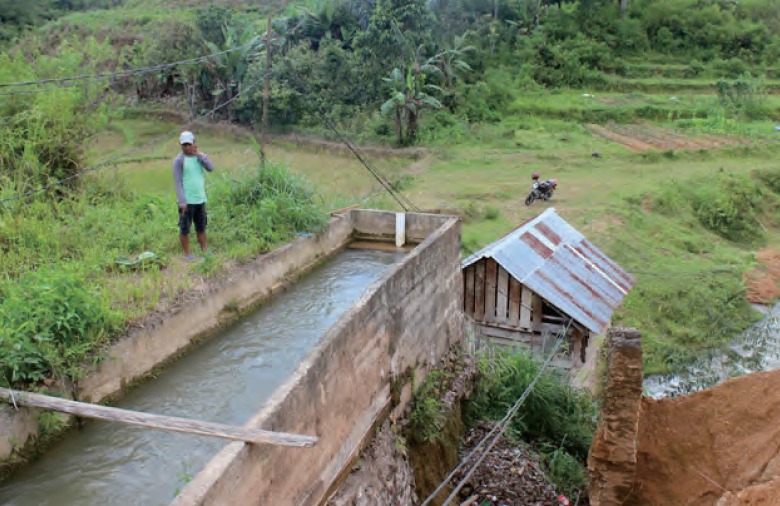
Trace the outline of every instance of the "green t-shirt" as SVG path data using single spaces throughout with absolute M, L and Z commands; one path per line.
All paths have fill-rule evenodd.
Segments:
M 194 156 L 191 157 L 185 156 L 183 165 L 182 184 L 187 204 L 201 204 L 206 203 L 205 182 L 204 173 L 205 171 L 199 159 Z

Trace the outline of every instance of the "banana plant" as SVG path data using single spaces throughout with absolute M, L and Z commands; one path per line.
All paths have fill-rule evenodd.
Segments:
M 212 84 L 210 92 L 214 100 L 214 108 L 221 102 L 231 101 L 240 91 L 241 84 L 248 71 L 250 63 L 264 50 L 264 44 L 260 35 L 253 35 L 252 31 L 249 26 L 240 31 L 232 26 L 224 26 L 223 33 L 225 42 L 222 48 L 209 41 L 204 42 L 213 56 L 207 64 Z M 227 113 L 230 120 L 234 120 L 232 104 L 227 106 Z
M 382 79 L 390 85 L 391 95 L 382 105 L 380 109 L 383 115 L 394 113 L 397 139 L 399 144 L 411 144 L 415 141 L 420 114 L 425 109 L 438 109 L 442 107 L 441 102 L 433 96 L 431 92 L 442 92 L 442 88 L 425 82 L 428 76 L 441 74 L 441 70 L 435 65 L 435 60 L 431 58 L 421 62 L 416 58 L 405 67 L 404 71 L 397 67 L 393 69 L 388 77 Z M 406 133 L 404 137 L 403 129 L 403 119 L 406 119 Z M 417 58 L 421 55 L 422 48 L 418 48 L 415 54 Z

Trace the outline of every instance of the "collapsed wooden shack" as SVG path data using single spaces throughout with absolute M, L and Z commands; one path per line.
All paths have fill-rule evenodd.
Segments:
M 560 333 L 566 331 L 572 365 L 576 367 L 585 362 L 587 346 L 593 336 L 606 332 L 614 312 L 635 283 L 635 279 L 591 243 L 579 232 L 550 208 L 500 239 L 465 259 L 462 264 L 464 291 L 463 308 L 482 336 L 500 344 L 520 343 L 544 352 L 553 344 Z

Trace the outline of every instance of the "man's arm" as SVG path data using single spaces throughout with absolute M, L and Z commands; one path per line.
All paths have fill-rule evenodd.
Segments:
M 199 153 L 198 156 L 199 160 L 204 168 L 209 172 L 213 171 L 215 167 L 214 166 L 213 162 L 209 159 L 207 155 L 203 153 Z
M 177 202 L 179 206 L 186 205 L 186 198 L 184 193 L 183 184 L 183 169 L 184 161 L 183 156 L 179 155 L 173 162 L 173 174 L 175 185 L 177 198 Z

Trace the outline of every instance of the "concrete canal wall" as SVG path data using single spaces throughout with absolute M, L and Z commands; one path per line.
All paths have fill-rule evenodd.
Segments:
M 402 261 L 369 288 L 329 331 L 293 375 L 246 425 L 266 429 L 318 435 L 321 439 L 313 449 L 300 449 L 231 443 L 194 478 L 174 502 L 175 506 L 216 505 L 316 505 L 324 501 L 372 434 L 373 428 L 391 413 L 399 413 L 411 399 L 412 383 L 421 383 L 430 368 L 454 344 L 463 341 L 463 328 L 461 311 L 462 287 L 460 268 L 460 222 L 444 215 L 406 215 L 406 238 L 412 242 L 422 241 Z M 387 239 L 394 236 L 396 220 L 394 212 L 351 211 L 355 238 Z

